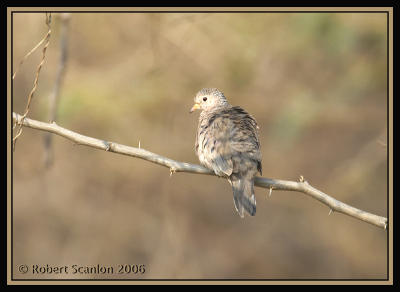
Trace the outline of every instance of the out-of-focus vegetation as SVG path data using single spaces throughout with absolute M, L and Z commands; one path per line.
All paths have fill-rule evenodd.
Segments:
M 197 163 L 194 146 L 198 114 L 188 114 L 196 92 L 204 87 L 216 87 L 223 91 L 233 105 L 240 105 L 256 118 L 260 127 L 264 177 L 297 180 L 301 174 L 314 186 L 342 201 L 361 209 L 383 216 L 387 213 L 387 181 L 386 140 L 387 112 L 386 13 L 219 13 L 215 14 L 193 13 L 83 13 L 72 13 L 70 21 L 67 69 L 60 96 L 58 125 L 86 135 L 137 147 L 141 140 L 141 147 L 176 160 Z M 60 137 L 54 137 L 55 162 L 47 171 L 43 164 L 43 132 L 25 128 L 16 146 L 13 163 L 13 247 L 16 279 L 24 277 L 17 270 L 18 264 L 89 265 L 146 264 L 146 274 L 132 278 L 244 278 L 275 279 L 301 278 L 316 279 L 387 278 L 387 244 L 385 231 L 341 214 L 329 214 L 329 208 L 299 193 L 275 191 L 270 198 L 267 190 L 256 188 L 257 216 L 241 219 L 235 212 L 229 182 L 216 177 L 179 173 L 170 178 L 168 169 L 140 160 L 76 145 Z M 51 41 L 29 116 L 46 122 L 48 108 L 47 99 L 55 80 L 59 52 L 60 20 L 58 14 L 53 14 Z M 45 14 L 16 13 L 13 17 L 13 67 L 46 34 Z M 41 55 L 40 48 L 24 63 L 14 81 L 13 110 L 22 114 Z M 113 278 L 122 276 L 85 275 L 81 277 Z

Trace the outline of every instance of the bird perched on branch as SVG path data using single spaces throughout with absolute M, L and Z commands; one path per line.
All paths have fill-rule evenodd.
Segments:
M 222 92 L 214 88 L 204 88 L 197 93 L 194 100 L 194 105 L 190 111 L 191 113 L 197 109 L 202 110 L 199 120 L 196 138 L 195 150 L 201 164 L 215 172 L 217 176 L 227 177 L 232 187 L 233 193 L 234 204 L 237 211 L 242 219 L 244 216 L 244 211 L 249 215 L 254 216 L 256 212 L 256 201 L 254 193 L 254 178 L 257 172 L 262 172 L 260 145 L 257 131 L 258 127 L 254 118 L 240 107 L 230 105 Z

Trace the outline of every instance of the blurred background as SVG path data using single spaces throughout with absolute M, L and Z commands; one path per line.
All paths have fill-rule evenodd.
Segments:
M 264 177 L 297 180 L 301 174 L 315 187 L 343 202 L 378 215 L 387 216 L 387 153 L 386 149 L 387 109 L 386 13 L 72 13 L 68 23 L 67 60 L 57 108 L 57 124 L 85 135 L 137 147 L 140 140 L 142 148 L 179 161 L 199 163 L 193 149 L 199 113 L 189 114 L 195 94 L 203 87 L 216 87 L 224 92 L 231 104 L 241 106 L 254 116 L 259 123 Z M 77 145 L 59 136 L 53 136 L 53 165 L 45 166 L 44 132 L 25 128 L 18 140 L 13 158 L 13 254 L 15 278 L 61 278 L 57 275 L 32 276 L 19 274 L 18 264 L 105 266 L 124 264 L 145 264 L 145 275 L 64 275 L 63 278 L 185 279 L 382 279 L 387 277 L 387 231 L 338 213 L 329 214 L 329 208 L 301 193 L 276 191 L 269 198 L 267 189 L 256 188 L 257 216 L 240 219 L 234 208 L 231 188 L 228 181 L 211 176 L 177 173 L 170 178 L 169 169 L 146 161 Z M 52 35 L 28 118 L 49 122 L 49 98 L 57 77 L 62 29 L 60 14 L 52 14 Z M 47 32 L 44 13 L 13 13 L 13 57 L 14 71 L 24 55 L 32 49 Z M 40 47 L 21 66 L 13 85 L 13 110 L 22 115 L 42 53 Z

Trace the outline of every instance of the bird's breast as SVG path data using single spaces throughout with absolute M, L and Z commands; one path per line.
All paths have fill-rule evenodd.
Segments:
M 207 158 L 209 156 L 208 153 L 209 152 L 211 148 L 210 147 L 212 141 L 210 141 L 211 137 L 210 129 L 210 125 L 203 120 L 200 120 L 197 135 L 197 139 L 195 149 L 196 147 L 196 153 L 198 157 L 201 164 L 209 168 L 212 168 L 210 163 Z

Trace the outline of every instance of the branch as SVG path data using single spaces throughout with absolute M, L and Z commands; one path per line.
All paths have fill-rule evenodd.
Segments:
M 54 121 L 52 124 L 26 118 L 13 112 L 13 118 L 16 123 L 26 127 L 44 131 L 56 134 L 72 141 L 79 145 L 83 145 L 107 151 L 138 158 L 146 160 L 169 168 L 171 174 L 177 172 L 184 172 L 211 175 L 215 175 L 213 171 L 199 165 L 180 162 L 167 158 L 140 148 L 131 147 L 116 143 L 85 136 L 59 126 Z M 317 200 L 326 205 L 330 208 L 330 213 L 334 211 L 345 214 L 352 217 L 385 229 L 387 229 L 387 218 L 372 214 L 353 207 L 335 199 L 313 187 L 301 176 L 299 182 L 257 177 L 256 176 L 255 181 L 256 186 L 269 189 L 271 194 L 271 190 L 280 190 L 301 192 Z

